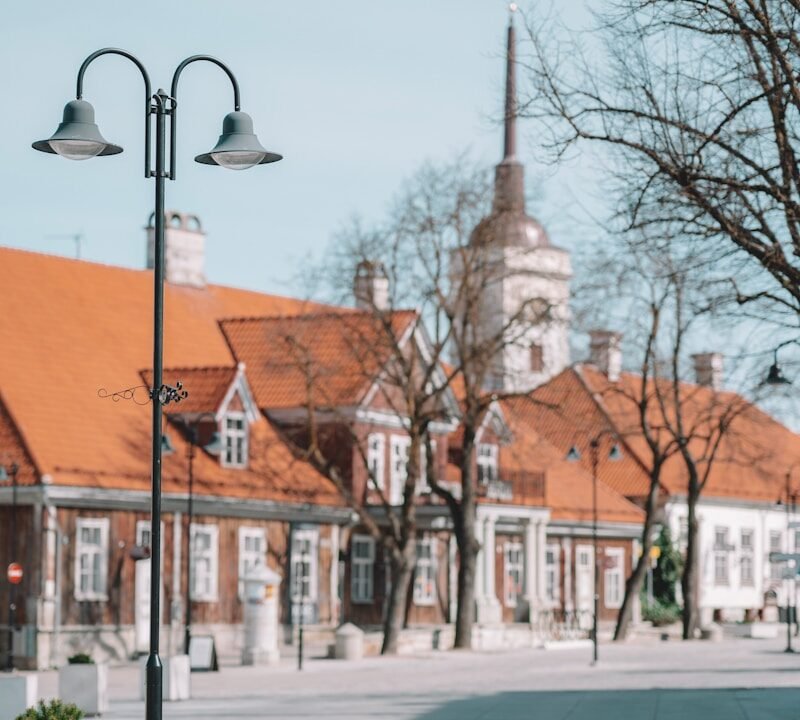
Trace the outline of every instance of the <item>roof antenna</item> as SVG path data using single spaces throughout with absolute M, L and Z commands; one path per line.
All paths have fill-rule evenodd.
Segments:
M 73 241 L 75 245 L 76 259 L 80 260 L 81 256 L 82 244 L 85 236 L 82 230 L 81 232 L 70 234 L 63 234 L 47 235 L 45 239 L 69 239 Z

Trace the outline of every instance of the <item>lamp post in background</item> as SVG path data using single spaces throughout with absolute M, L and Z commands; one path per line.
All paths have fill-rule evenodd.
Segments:
M 221 136 L 212 151 L 194 157 L 196 162 L 239 170 L 280 160 L 281 156 L 266 150 L 254 135 L 251 117 L 240 110 L 240 94 L 237 80 L 229 68 L 218 59 L 207 55 L 194 55 L 181 62 L 174 72 L 169 96 L 162 88 L 152 94 L 150 78 L 143 64 L 132 54 L 117 48 L 104 48 L 89 55 L 78 70 L 76 99 L 66 104 L 61 124 L 50 138 L 33 143 L 33 149 L 75 160 L 118 154 L 123 148 L 105 140 L 95 123 L 93 106 L 83 99 L 84 75 L 90 64 L 99 57 L 111 54 L 121 56 L 133 62 L 141 73 L 144 83 L 145 178 L 155 178 L 154 297 L 153 315 L 154 331 L 153 347 L 152 430 L 151 558 L 150 623 L 149 653 L 146 666 L 146 720 L 162 720 L 162 665 L 159 654 L 160 610 L 162 406 L 182 398 L 181 390 L 163 384 L 163 309 L 164 279 L 165 181 L 176 179 L 178 84 L 182 72 L 190 64 L 201 61 L 215 64 L 227 74 L 233 89 L 234 111 L 225 115 Z M 155 116 L 155 169 L 151 168 L 151 128 Z M 170 142 L 169 171 L 167 167 L 166 143 L 168 118 Z
M 185 654 L 189 654 L 191 635 L 192 611 L 192 577 L 191 570 L 192 566 L 191 557 L 192 550 L 191 531 L 193 516 L 193 463 L 195 455 L 195 450 L 199 443 L 198 427 L 202 421 L 210 419 L 217 423 L 216 415 L 212 413 L 202 413 L 192 420 L 183 422 L 189 442 L 187 450 L 188 478 L 188 492 L 186 534 L 187 538 L 186 548 L 187 580 L 185 607 L 184 650 Z M 223 448 L 219 433 L 216 429 L 208 442 L 201 447 L 211 455 L 218 455 L 222 452 Z
M 592 473 L 592 535 L 594 562 L 593 595 L 593 613 L 592 628 L 593 658 L 592 665 L 597 664 L 599 657 L 598 645 L 599 641 L 599 558 L 598 535 L 598 506 L 597 499 L 600 440 L 606 435 L 615 436 L 611 431 L 603 430 L 590 440 L 590 454 Z M 616 442 L 610 448 L 607 458 L 615 462 L 623 456 Z M 573 445 L 566 456 L 569 461 L 581 461 L 581 454 L 577 446 Z
M 9 545 L 10 551 L 9 566 L 18 564 L 17 549 L 17 529 L 16 525 L 17 511 L 17 476 L 19 469 L 18 463 L 13 462 L 7 469 L 5 465 L 0 465 L 0 481 L 5 481 L 11 478 L 12 498 L 11 520 L 9 524 L 11 535 Z M 16 592 L 17 586 L 16 582 L 10 582 L 9 593 L 8 618 L 8 630 L 6 668 L 7 672 L 13 670 L 14 665 L 13 656 L 13 647 L 14 627 L 16 623 Z
M 790 582 L 787 589 L 786 606 L 787 644 L 784 653 L 795 653 L 792 644 L 792 614 L 797 612 L 796 607 L 796 600 L 792 604 L 792 594 L 796 595 L 797 571 L 797 560 L 787 562 L 787 570 L 786 574 L 789 578 Z M 793 512 L 796 495 L 792 493 L 791 478 L 794 468 L 798 466 L 799 462 L 791 466 L 787 471 L 785 477 L 785 489 L 784 498 L 779 498 L 778 502 L 785 501 L 786 525 L 786 546 L 788 554 L 790 543 L 790 530 L 793 524 L 791 518 Z M 797 340 L 792 339 L 779 344 L 773 351 L 773 362 L 768 371 L 764 384 L 772 386 L 782 386 L 791 385 L 791 381 L 784 376 L 778 362 L 778 350 L 790 344 L 796 344 Z M 794 547 L 795 553 L 800 552 L 800 548 Z M 789 570 L 793 570 L 790 576 Z

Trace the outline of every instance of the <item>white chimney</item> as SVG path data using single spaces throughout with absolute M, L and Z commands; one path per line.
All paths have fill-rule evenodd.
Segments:
M 724 369 L 723 354 L 716 352 L 708 352 L 691 355 L 694 363 L 695 377 L 696 384 L 702 386 L 709 387 L 715 390 L 721 390 L 723 386 L 724 376 Z
M 178 285 L 185 285 L 195 287 L 204 287 L 206 283 L 204 271 L 205 259 L 205 236 L 199 220 L 196 216 L 173 211 L 165 211 L 165 278 L 167 282 Z M 154 253 L 155 231 L 152 214 L 147 229 L 147 269 L 154 269 Z
M 357 308 L 363 310 L 385 310 L 389 308 L 389 277 L 382 262 L 363 260 L 356 267 L 353 289 Z
M 605 330 L 591 330 L 590 335 L 590 362 L 605 374 L 611 382 L 617 382 L 620 378 L 622 368 L 621 333 Z

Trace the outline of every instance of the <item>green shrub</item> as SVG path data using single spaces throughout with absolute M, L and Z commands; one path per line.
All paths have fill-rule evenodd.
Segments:
M 94 664 L 92 657 L 86 653 L 78 653 L 68 658 L 68 664 Z
M 23 714 L 17 717 L 16 720 L 82 720 L 84 716 L 83 712 L 76 706 L 72 704 L 65 704 L 58 700 L 53 700 L 47 705 L 42 699 L 37 706 L 29 709 Z
M 652 604 L 643 604 L 642 611 L 642 618 L 646 621 L 650 621 L 656 627 L 669 625 L 679 621 L 681 618 L 681 608 L 677 604 L 671 603 L 663 603 L 656 598 Z

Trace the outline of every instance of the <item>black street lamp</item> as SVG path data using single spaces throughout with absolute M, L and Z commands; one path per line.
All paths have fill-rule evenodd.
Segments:
M 189 654 L 191 635 L 192 613 L 192 590 L 191 559 L 192 548 L 191 537 L 191 529 L 193 517 L 193 462 L 195 454 L 195 449 L 198 445 L 198 427 L 201 422 L 210 419 L 217 423 L 217 416 L 212 413 L 203 413 L 189 421 L 182 421 L 187 433 L 189 444 L 187 451 L 188 477 L 188 493 L 186 534 L 187 540 L 186 545 L 187 581 L 185 605 L 184 653 Z M 223 447 L 218 430 L 213 432 L 210 441 L 202 446 L 205 451 L 212 455 L 217 455 L 222 452 Z
M 593 658 L 592 665 L 597 664 L 599 657 L 598 645 L 599 641 L 599 565 L 598 530 L 598 506 L 597 501 L 598 479 L 599 453 L 600 441 L 606 435 L 615 436 L 611 431 L 603 430 L 590 440 L 591 465 L 592 469 L 592 532 L 594 563 L 593 594 L 593 613 L 592 628 Z M 615 442 L 608 452 L 608 459 L 614 461 L 618 460 L 623 456 L 619 447 Z M 573 445 L 566 456 L 569 461 L 578 461 L 582 458 L 579 449 Z
M 792 644 L 792 614 L 797 612 L 796 603 L 792 604 L 793 587 L 796 595 L 797 570 L 796 563 L 790 564 L 787 560 L 787 568 L 784 573 L 790 581 L 787 591 L 786 602 L 786 616 L 787 644 L 784 653 L 795 653 Z M 792 492 L 791 480 L 793 471 L 799 463 L 795 463 L 787 471 L 785 477 L 785 492 L 783 498 L 779 498 L 778 503 L 784 502 L 785 508 L 787 532 L 786 547 L 788 553 L 790 546 L 790 532 L 792 525 L 792 516 L 795 506 L 796 494 Z M 795 554 L 800 550 L 795 546 Z
M 16 528 L 17 506 L 17 476 L 19 469 L 18 463 L 12 463 L 7 470 L 6 465 L 0 465 L 0 481 L 5 481 L 11 478 L 12 494 L 12 506 L 10 528 L 11 537 L 9 545 L 10 549 L 10 555 L 9 564 L 18 563 L 17 550 L 17 532 Z M 8 640 L 6 664 L 6 670 L 10 672 L 14 668 L 13 655 L 13 645 L 14 627 L 16 623 L 16 584 L 11 582 L 9 590 L 8 623 Z
M 95 59 L 104 55 L 113 54 L 127 58 L 137 66 L 144 80 L 145 157 L 144 162 L 145 178 L 155 177 L 154 316 L 152 414 L 151 574 L 149 655 L 146 666 L 146 720 L 162 720 L 162 665 L 159 655 L 160 605 L 162 411 L 162 406 L 182 398 L 181 390 L 163 384 L 163 335 L 165 180 L 175 180 L 177 132 L 177 86 L 182 71 L 191 63 L 205 61 L 215 64 L 226 73 L 232 84 L 235 110 L 224 117 L 222 134 L 211 152 L 196 156 L 196 162 L 239 170 L 280 160 L 281 156 L 263 148 L 254 134 L 251 118 L 240 110 L 240 96 L 238 84 L 231 70 L 218 59 L 207 55 L 193 55 L 179 64 L 173 76 L 169 96 L 161 88 L 153 95 L 148 73 L 140 61 L 127 51 L 115 48 L 104 48 L 89 55 L 78 70 L 76 99 L 67 103 L 61 124 L 50 138 L 33 143 L 34 149 L 75 160 L 121 153 L 123 148 L 105 141 L 95 123 L 93 107 L 83 99 L 83 81 L 86 70 Z M 151 169 L 151 117 L 155 115 L 155 168 Z M 166 122 L 170 119 L 170 159 L 168 172 L 166 160 Z

